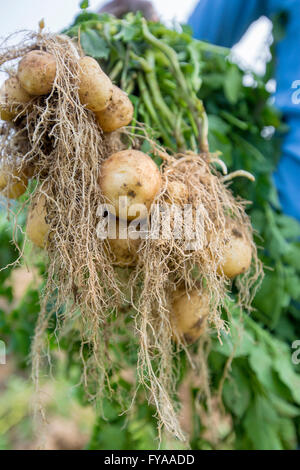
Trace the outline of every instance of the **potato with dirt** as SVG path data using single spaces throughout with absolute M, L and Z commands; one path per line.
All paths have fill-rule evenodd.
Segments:
M 54 56 L 47 52 L 40 50 L 34 50 L 28 53 L 20 60 L 18 68 L 18 78 L 23 88 L 32 96 L 39 96 L 49 94 L 52 90 L 56 74 L 56 61 Z
M 145 153 L 135 150 L 130 149 L 115 153 L 108 158 L 102 165 L 100 179 L 100 186 L 106 201 L 114 207 L 117 216 L 131 220 L 140 217 L 146 217 L 151 206 L 155 198 L 161 190 L 161 176 L 158 168 L 154 161 Z
M 0 90 L 0 115 L 1 119 L 9 121 L 13 120 L 22 110 L 22 109 L 32 98 L 25 90 L 21 85 L 17 77 L 12 76 L 5 81 Z
M 120 89 L 116 86 L 113 86 L 113 93 L 108 105 L 103 111 L 96 113 L 96 118 L 98 123 L 103 131 L 103 132 L 108 133 L 112 132 L 125 126 L 130 124 L 133 118 L 134 110 L 133 106 L 127 94 Z
M 225 249 L 224 258 L 219 269 L 219 272 L 224 274 L 228 278 L 232 279 L 241 274 L 246 273 L 249 269 L 251 265 L 252 258 L 253 252 L 251 243 L 245 231 L 237 226 L 233 224 L 228 227 L 227 234 L 227 245 Z
M 168 181 L 167 186 L 167 188 L 165 200 L 170 204 L 175 204 L 179 206 L 182 206 L 188 203 L 188 189 L 186 184 L 180 181 Z
M 24 172 L 19 170 L 15 168 L 12 168 L 8 166 L 3 166 L 0 171 L 0 190 L 3 195 L 9 199 L 16 199 L 25 193 L 28 185 L 28 179 Z
M 178 338 L 188 344 L 191 344 L 195 342 L 205 333 L 207 326 L 207 321 L 210 311 L 210 300 L 209 296 L 205 291 L 196 289 L 189 292 L 182 288 L 177 290 L 173 295 L 171 306 L 170 319 L 173 331 L 173 337 Z
M 104 73 L 96 60 L 86 55 L 79 60 L 80 72 L 80 78 L 79 95 L 82 106 L 83 105 L 88 109 L 94 112 L 99 112 L 104 110 L 108 106 L 113 93 L 113 86 L 111 81 L 108 76 Z
M 49 225 L 46 220 L 47 216 L 46 203 L 46 197 L 42 194 L 35 197 L 29 210 L 27 218 L 26 232 L 27 236 L 34 244 L 40 248 L 45 248 L 47 241 L 47 237 L 50 229 Z

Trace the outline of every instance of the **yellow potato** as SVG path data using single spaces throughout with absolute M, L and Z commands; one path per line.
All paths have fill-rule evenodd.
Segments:
M 44 51 L 35 50 L 26 54 L 20 61 L 18 69 L 18 77 L 22 87 L 31 95 L 36 96 L 44 95 L 50 93 L 52 89 L 56 74 L 56 61 L 54 56 Z
M 4 196 L 10 199 L 16 199 L 26 192 L 28 182 L 28 178 L 24 174 L 17 170 L 7 167 L 3 167 L 0 172 L 0 190 Z
M 46 221 L 47 214 L 46 207 L 46 197 L 43 195 L 39 195 L 33 202 L 28 213 L 26 229 L 26 233 L 28 238 L 38 247 L 43 248 L 46 246 L 48 233 L 50 228 Z
M 101 111 L 107 107 L 112 96 L 113 90 L 113 86 L 111 81 L 108 76 L 104 73 L 96 60 L 91 57 L 85 56 L 78 61 L 81 69 L 80 76 L 79 98 L 82 104 L 88 109 L 94 112 L 98 112 Z
M 178 181 L 169 181 L 167 185 L 167 189 L 166 200 L 169 204 L 183 205 L 188 203 L 188 189 L 185 183 Z
M 100 185 L 107 202 L 113 205 L 117 216 L 131 220 L 141 217 L 146 217 L 151 206 L 161 187 L 161 176 L 158 167 L 149 156 L 139 151 L 133 150 L 125 150 L 111 155 L 103 164 L 100 179 Z M 127 197 L 125 201 L 118 199 L 123 196 Z
M 134 109 L 132 104 L 126 93 L 116 86 L 113 86 L 113 93 L 108 105 L 103 111 L 96 113 L 96 118 L 100 126 L 104 132 L 112 132 L 124 126 L 129 125 L 133 118 Z
M 225 274 L 228 278 L 232 279 L 237 276 L 246 272 L 250 268 L 252 259 L 252 246 L 245 233 L 237 227 L 233 226 L 228 230 L 228 245 L 225 251 L 224 260 L 220 267 L 219 272 Z
M 183 289 L 179 289 L 174 293 L 172 302 L 170 319 L 174 334 L 174 337 L 178 336 L 188 344 L 192 344 L 202 336 L 206 329 L 208 316 L 210 312 L 210 300 L 208 294 L 195 289 L 188 293 Z
M 1 119 L 10 121 L 19 114 L 22 109 L 22 105 L 26 104 L 31 100 L 31 96 L 22 88 L 18 78 L 14 77 L 11 77 L 5 81 L 0 90 L 0 107 Z

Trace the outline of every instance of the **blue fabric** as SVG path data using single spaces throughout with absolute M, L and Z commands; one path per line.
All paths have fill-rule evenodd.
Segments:
M 291 99 L 296 90 L 292 88 L 293 81 L 300 80 L 300 0 L 200 0 L 190 18 L 189 23 L 193 30 L 196 38 L 208 41 L 226 47 L 231 47 L 240 40 L 252 22 L 264 15 L 270 18 L 276 13 L 287 12 L 288 22 L 285 36 L 277 45 L 276 57 L 277 63 L 276 75 L 277 85 L 275 100 L 277 107 L 281 110 L 290 129 L 283 142 L 282 155 L 278 168 L 274 176 L 283 210 L 287 214 L 300 220 L 300 104 Z

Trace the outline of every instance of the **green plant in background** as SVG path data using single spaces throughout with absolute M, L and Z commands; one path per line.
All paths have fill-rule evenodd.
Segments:
M 229 59 L 227 50 L 192 39 L 191 32 L 184 26 L 172 31 L 158 23 L 147 23 L 138 15 L 129 15 L 121 21 L 106 15 L 99 16 L 86 11 L 87 3 L 82 2 L 83 11 L 65 32 L 72 37 L 80 37 L 81 47 L 85 53 L 97 59 L 114 82 L 128 93 L 135 107 L 135 122 L 143 122 L 152 138 L 172 151 L 192 150 L 198 152 L 202 144 L 198 116 L 209 122 L 209 150 L 222 153 L 221 157 L 231 171 L 243 168 L 256 176 L 256 184 L 244 180 L 235 180 L 232 190 L 250 202 L 249 213 L 257 233 L 257 244 L 263 246 L 259 254 L 266 267 L 266 274 L 261 288 L 254 299 L 254 310 L 250 317 L 243 312 L 243 328 L 241 329 L 240 312 L 232 298 L 232 334 L 223 338 L 223 345 L 213 336 L 209 361 L 211 378 L 212 396 L 216 397 L 222 393 L 227 426 L 223 427 L 221 418 L 216 420 L 218 439 L 211 439 L 207 433 L 209 426 L 205 420 L 200 421 L 195 412 L 191 414 L 191 447 L 195 449 L 213 448 L 264 449 L 291 449 L 296 447 L 300 434 L 300 375 L 292 361 L 291 343 L 300 337 L 300 224 L 281 212 L 272 178 L 280 153 L 280 134 L 286 130 L 271 102 L 266 86 L 267 76 L 262 78 L 243 71 Z M 128 398 L 135 384 L 130 371 L 135 369 L 136 355 L 133 343 L 120 331 L 119 340 L 111 352 L 120 362 L 119 370 L 111 379 L 113 399 L 104 399 L 97 410 L 97 420 L 89 447 L 93 449 L 144 449 L 157 448 L 154 410 L 146 404 L 143 392 L 139 390 L 133 407 Z M 1 315 L 0 336 L 6 337 L 11 351 L 23 358 L 29 356 L 30 340 L 39 308 L 37 289 L 27 292 L 20 305 L 8 314 Z M 60 346 L 67 356 L 66 376 L 71 370 L 80 368 L 80 342 L 73 330 L 66 332 Z M 17 254 L 9 241 L 7 222 L 3 222 L 0 254 L 2 266 L 15 260 Z M 57 349 L 54 332 L 55 324 L 54 318 L 49 334 L 50 349 Z M 191 388 L 189 406 L 197 407 L 197 388 Z M 88 404 L 80 386 L 75 389 L 77 397 L 83 405 Z M 187 382 L 184 358 L 182 358 L 180 384 Z M 1 285 L 4 286 L 11 270 L 1 272 Z M 1 286 L 1 293 L 11 301 L 11 290 Z M 179 446 L 173 441 L 163 441 L 164 448 Z M 251 82 L 252 86 L 245 86 L 245 75 Z M 10 246 L 9 257 L 3 255 Z M 229 372 L 227 378 L 223 374 L 224 368 Z M 149 150 L 145 142 L 143 151 Z M 130 409 L 127 414 L 123 414 L 124 409 Z

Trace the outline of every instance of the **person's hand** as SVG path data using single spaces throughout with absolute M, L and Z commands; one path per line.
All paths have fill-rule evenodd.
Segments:
M 150 1 L 142 0 L 112 0 L 104 5 L 97 13 L 109 13 L 119 18 L 123 17 L 126 13 L 130 12 L 134 12 L 140 11 L 147 20 L 154 21 L 159 21 L 158 15 L 155 9 Z

